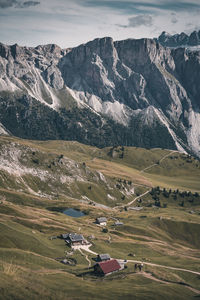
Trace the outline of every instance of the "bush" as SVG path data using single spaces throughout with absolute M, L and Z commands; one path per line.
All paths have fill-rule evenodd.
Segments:
M 155 202 L 155 206 L 160 207 L 161 207 L 161 204 L 159 200 L 156 200 Z
M 33 159 L 32 162 L 36 164 L 39 164 L 39 160 L 37 159 Z

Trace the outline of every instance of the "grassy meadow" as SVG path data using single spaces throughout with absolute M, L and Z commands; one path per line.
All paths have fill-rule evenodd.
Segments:
M 100 149 L 80 144 L 76 142 L 52 141 L 43 142 L 18 139 L 11 137 L 0 137 L 1 162 L 0 183 L 0 299 L 15 299 L 19 300 L 32 299 L 156 299 L 194 299 L 200 295 L 200 275 L 178 269 L 183 269 L 200 273 L 200 184 L 200 162 L 194 158 L 184 154 L 168 150 L 156 149 L 150 150 L 132 147 L 119 147 Z M 51 239 L 67 232 L 81 233 L 92 245 L 90 249 L 97 253 L 108 253 L 114 258 L 128 260 L 126 269 L 106 277 L 96 277 L 92 271 L 95 255 L 82 250 L 71 253 L 70 249 L 61 238 Z M 64 208 L 75 208 L 85 212 L 85 216 L 78 218 L 67 216 L 60 211 Z M 107 216 L 107 232 L 103 232 L 101 227 L 94 223 L 96 217 Z M 134 261 L 141 261 L 145 264 L 142 272 L 134 271 Z M 65 257 L 75 259 L 76 265 L 66 265 L 60 262 Z M 117 226 L 113 223 L 117 219 L 123 222 L 123 226 Z M 128 209 L 135 206 L 142 207 L 140 211 Z M 172 267 L 176 269 L 165 268 Z

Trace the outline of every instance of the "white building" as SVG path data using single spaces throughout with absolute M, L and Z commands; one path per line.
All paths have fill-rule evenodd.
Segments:
M 100 217 L 96 219 L 96 223 L 102 226 L 106 226 L 107 224 L 107 219 L 104 217 Z

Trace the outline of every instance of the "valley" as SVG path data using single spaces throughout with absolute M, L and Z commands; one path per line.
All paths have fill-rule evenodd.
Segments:
M 37 141 L 21 139 L 9 136 L 0 136 L 0 154 L 1 158 L 0 169 L 0 277 L 0 299 L 93 299 L 101 299 L 103 294 L 105 299 L 115 298 L 136 299 L 192 299 L 199 296 L 200 272 L 199 236 L 200 224 L 200 161 L 192 156 L 177 151 L 157 148 L 149 149 L 119 146 L 99 148 L 69 141 Z M 125 270 L 103 277 L 98 277 L 93 272 L 93 268 L 95 255 L 83 249 L 72 252 L 62 239 L 58 238 L 62 233 L 81 233 L 91 244 L 90 250 L 95 253 L 108 253 L 114 258 L 127 261 Z M 72 208 L 84 212 L 83 216 L 75 218 L 62 213 L 63 208 Z M 96 226 L 95 219 L 102 216 L 107 218 L 106 226 Z M 144 266 L 141 272 L 133 270 L 135 262 L 143 262 Z M 75 265 L 65 264 L 59 262 L 65 258 L 75 260 Z M 123 225 L 115 226 L 115 220 L 119 220 Z

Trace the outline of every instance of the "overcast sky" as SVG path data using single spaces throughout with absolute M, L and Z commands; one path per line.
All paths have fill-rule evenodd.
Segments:
M 162 31 L 166 31 L 172 34 L 183 32 L 189 33 L 195 30 L 200 30 L 200 0 L 96 0 L 41 0 L 35 1 L 13 0 L 0 0 L 0 42 L 10 45 L 16 43 L 20 45 L 35 46 L 42 44 L 55 43 L 63 48 L 72 47 L 84 43 L 97 37 L 111 36 L 115 40 L 120 40 L 128 38 L 157 37 Z

